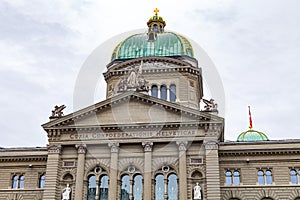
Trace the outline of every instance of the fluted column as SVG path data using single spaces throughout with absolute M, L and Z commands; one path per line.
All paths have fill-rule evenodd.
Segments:
M 143 199 L 146 200 L 151 200 L 152 198 L 151 185 L 152 179 L 151 175 L 152 169 L 152 150 L 153 142 L 143 142 L 142 145 L 144 148 L 144 155 L 145 153 L 144 160 L 144 178 L 143 176 L 144 182 Z
M 108 195 L 108 199 L 112 200 L 116 200 L 117 198 L 117 187 L 118 183 L 117 181 L 118 163 L 118 159 L 119 143 L 109 143 L 108 145 L 111 149 L 111 157 L 109 179 L 109 186 Z
M 207 141 L 206 143 L 205 141 L 206 161 L 206 180 L 207 194 L 207 198 L 205 199 L 209 199 L 220 200 L 220 182 L 219 167 L 218 148 L 218 143 L 215 141 Z
M 61 151 L 62 148 L 61 145 L 48 145 L 48 157 L 47 161 L 46 174 L 47 178 L 45 182 L 44 192 L 43 197 L 44 200 L 47 200 L 60 199 L 60 191 L 58 187 L 59 180 L 58 173 L 60 166 L 59 166 Z
M 84 144 L 78 144 L 80 145 L 76 145 L 77 151 L 78 149 L 77 167 L 76 177 L 75 194 L 75 200 L 82 200 L 83 198 L 83 190 L 84 172 L 85 161 L 86 145 Z
M 176 142 L 178 146 L 179 152 L 179 200 L 187 200 L 187 175 L 186 158 L 186 149 L 188 142 L 186 141 L 179 141 L 177 142 Z

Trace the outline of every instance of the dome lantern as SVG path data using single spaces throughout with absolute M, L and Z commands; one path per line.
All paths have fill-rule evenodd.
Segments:
M 155 13 L 155 15 L 150 18 L 147 23 L 148 27 L 148 41 L 152 41 L 156 40 L 156 38 L 157 34 L 162 33 L 164 32 L 164 28 L 166 25 L 166 24 L 162 17 L 158 16 L 159 9 L 158 11 L 157 7 L 154 11 Z

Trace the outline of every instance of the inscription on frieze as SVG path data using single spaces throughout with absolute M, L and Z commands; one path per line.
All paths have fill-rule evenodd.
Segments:
M 74 133 L 70 134 L 68 139 L 73 140 L 84 140 L 103 139 L 107 139 L 128 138 L 141 138 L 162 137 L 184 137 L 182 136 L 189 137 L 193 137 L 197 135 L 197 130 L 171 130 L 169 131 L 145 131 L 125 132 L 119 132 L 99 133 Z

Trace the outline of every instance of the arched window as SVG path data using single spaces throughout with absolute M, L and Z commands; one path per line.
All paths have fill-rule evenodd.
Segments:
M 233 181 L 234 185 L 240 185 L 240 172 L 236 170 L 233 172 Z
M 24 188 L 24 186 L 25 176 L 23 175 L 22 174 L 19 178 L 19 188 Z
M 167 100 L 167 87 L 164 85 L 163 84 L 160 88 L 160 98 L 164 100 Z
M 100 183 L 99 191 L 100 189 L 99 194 L 100 198 L 98 199 L 103 200 L 108 200 L 108 176 L 106 175 L 102 175 L 100 178 L 100 182 L 99 185 Z
M 169 100 L 170 98 L 170 102 L 175 102 L 176 100 L 176 85 L 172 84 L 170 87 L 170 95 L 169 93 L 170 97 Z
M 264 176 L 264 172 L 262 170 L 258 170 L 257 174 L 258 176 L 258 184 L 260 185 L 264 185 L 265 183 Z
M 290 182 L 293 184 L 297 184 L 298 182 L 297 178 L 297 174 L 296 170 L 292 169 L 290 171 Z
M 227 170 L 225 174 L 226 178 L 226 184 L 228 185 L 232 185 L 232 172 L 228 170 L 228 172 Z
M 168 177 L 168 200 L 178 200 L 178 190 L 177 175 L 174 174 L 170 174 Z
M 155 177 L 155 200 L 164 200 L 164 176 L 161 174 L 157 174 Z
M 19 178 L 18 175 L 14 175 L 12 178 L 12 189 L 14 189 L 18 188 L 18 182 Z
M 90 177 L 89 175 L 88 182 L 88 187 L 87 200 L 95 200 L 96 196 L 96 177 L 95 175 L 91 175 Z
M 133 196 L 135 200 L 136 199 L 138 200 L 144 198 L 142 197 L 143 195 L 143 186 L 142 179 L 143 179 L 141 175 L 139 174 L 137 175 L 135 175 L 134 178 L 133 192 Z
M 45 174 L 41 174 L 43 175 L 40 175 L 39 180 L 39 188 L 44 188 L 45 182 L 45 178 L 46 178 Z
M 155 85 L 153 85 L 151 89 L 151 95 L 154 97 L 158 98 L 158 87 Z
M 121 198 L 119 199 L 124 200 L 129 200 L 130 188 L 130 179 L 129 175 L 123 175 L 121 179 Z
M 272 184 L 272 171 L 270 170 L 266 170 L 265 174 L 266 176 L 266 184 Z

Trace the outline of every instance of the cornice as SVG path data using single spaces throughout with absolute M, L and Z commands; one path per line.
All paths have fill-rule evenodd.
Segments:
M 35 161 L 33 162 L 40 161 L 47 161 L 47 155 L 39 156 L 33 156 L 28 155 L 24 156 L 10 156 L 0 157 L 0 162 L 22 162 Z
M 259 156 L 268 155 L 266 156 L 275 155 L 299 155 L 300 153 L 300 149 L 297 150 L 293 149 L 269 149 L 267 150 L 260 150 L 262 151 L 256 150 L 237 150 L 223 151 L 219 151 L 219 156 L 227 157 L 244 156 Z

